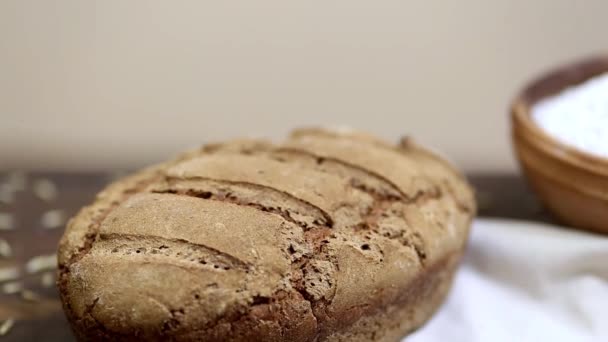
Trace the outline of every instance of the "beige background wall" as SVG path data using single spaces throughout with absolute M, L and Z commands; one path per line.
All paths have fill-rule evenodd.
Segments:
M 353 0 L 343 1 L 44 1 L 0 0 L 0 168 L 105 168 L 135 166 L 164 158 L 180 149 L 207 141 L 242 135 L 280 137 L 292 126 L 316 124 L 348 124 L 394 139 L 406 133 L 442 150 L 467 170 L 514 170 L 509 144 L 506 108 L 514 93 L 523 82 L 549 66 L 579 56 L 607 49 L 608 0 L 576 0 L 366 1 Z

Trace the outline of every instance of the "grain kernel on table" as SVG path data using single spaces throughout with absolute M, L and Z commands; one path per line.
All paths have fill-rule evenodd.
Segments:
M 11 330 L 15 323 L 15 320 L 12 318 L 8 318 L 10 319 L 7 319 L 0 324 L 0 336 L 4 336 L 7 335 L 10 330 Z
M 25 173 L 18 171 L 13 171 L 7 175 L 6 181 L 5 185 L 6 184 L 14 191 L 22 191 L 26 189 L 27 183 L 27 177 Z
M 38 179 L 33 182 L 32 189 L 35 195 L 40 199 L 44 201 L 51 201 L 57 198 L 58 194 L 58 190 L 56 185 L 51 181 L 47 179 L 41 178 L 43 179 Z
M 48 229 L 53 229 L 61 227 L 65 221 L 65 215 L 63 211 L 58 209 L 53 209 L 55 210 L 50 210 L 44 213 L 41 217 L 40 222 L 43 228 Z
M 10 295 L 10 294 L 14 294 L 20 292 L 23 288 L 21 283 L 18 281 L 12 281 L 14 282 L 9 282 L 2 285 L 2 293 Z
M 54 272 L 46 272 L 42 274 L 41 278 L 41 282 L 42 286 L 48 288 L 54 286 L 55 282 Z
M 2 282 L 14 280 L 18 279 L 20 275 L 19 269 L 15 267 L 8 267 L 6 268 L 0 268 L 0 282 Z
M 41 298 L 41 296 L 39 294 L 27 289 L 22 289 L 20 293 L 21 294 L 21 298 L 26 301 L 31 302 L 39 301 Z
M 6 240 L 2 239 L 0 239 L 0 258 L 10 258 L 12 255 L 12 249 L 10 245 Z
M 26 272 L 31 274 L 36 273 L 47 270 L 54 269 L 57 267 L 57 257 L 55 253 L 50 255 L 43 255 L 37 256 L 31 259 L 27 262 L 25 266 Z

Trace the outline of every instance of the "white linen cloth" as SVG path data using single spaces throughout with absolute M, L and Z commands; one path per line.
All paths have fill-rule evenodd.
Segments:
M 422 328 L 406 340 L 410 342 L 500 342 L 504 341 L 599 342 L 608 341 L 608 237 L 539 223 L 497 219 L 477 219 L 474 223 L 467 252 L 448 298 L 436 316 Z

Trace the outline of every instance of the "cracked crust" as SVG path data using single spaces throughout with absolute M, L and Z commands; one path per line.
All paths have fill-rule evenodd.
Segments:
M 464 247 L 475 208 L 472 192 L 462 177 L 444 161 L 406 139 L 397 147 L 361 133 L 305 129 L 296 131 L 284 144 L 276 145 L 261 141 L 237 141 L 210 145 L 184 154 L 175 160 L 139 172 L 112 185 L 98 195 L 96 201 L 71 220 L 59 246 L 59 287 L 65 311 L 79 340 L 280 341 L 395 341 L 423 324 L 443 300 Z

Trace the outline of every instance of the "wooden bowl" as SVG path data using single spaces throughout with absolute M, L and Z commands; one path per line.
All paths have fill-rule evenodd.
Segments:
M 515 151 L 523 171 L 529 183 L 545 205 L 563 222 L 574 227 L 608 234 L 608 159 L 592 155 L 557 140 L 536 125 L 531 116 L 531 107 L 541 99 L 554 95 L 571 86 L 579 84 L 593 77 L 608 71 L 608 55 L 588 59 L 557 69 L 534 81 L 516 98 L 511 108 L 512 126 L 512 135 Z

